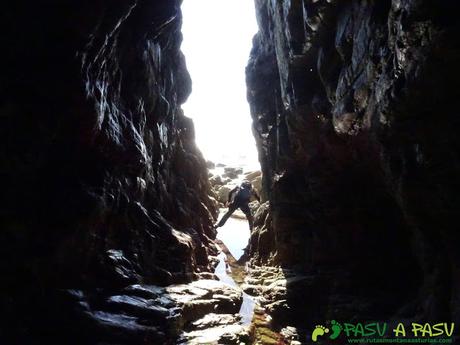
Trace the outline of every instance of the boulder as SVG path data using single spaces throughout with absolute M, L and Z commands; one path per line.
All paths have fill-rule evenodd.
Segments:
M 238 312 L 242 302 L 242 291 L 238 288 L 232 287 L 222 282 L 214 280 L 200 280 L 189 284 L 184 284 L 171 286 L 166 289 L 168 293 L 168 297 L 175 301 L 183 309 L 182 318 L 185 323 L 202 318 L 209 313 L 214 313 L 233 314 Z
M 252 171 L 245 174 L 245 179 L 246 179 L 251 182 L 253 182 L 255 178 L 259 177 L 262 174 L 260 170 L 256 170 L 258 171 Z
M 224 174 L 221 176 L 226 177 L 233 179 L 239 178 L 237 177 L 244 172 L 242 168 L 226 167 L 224 169 Z
M 219 188 L 217 192 L 218 200 L 220 202 L 224 204 L 228 201 L 228 196 L 229 192 L 235 187 L 227 186 L 229 185 L 224 185 Z
M 219 175 L 211 175 L 210 180 L 209 180 L 212 187 L 221 186 L 224 184 L 224 181 L 223 181 L 221 176 Z

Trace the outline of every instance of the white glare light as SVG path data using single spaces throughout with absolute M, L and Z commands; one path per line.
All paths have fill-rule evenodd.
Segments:
M 195 124 L 197 144 L 207 159 L 229 165 L 249 165 L 258 167 L 256 148 L 251 130 L 251 119 L 246 99 L 245 70 L 252 44 L 252 37 L 257 31 L 254 3 L 250 0 L 185 0 L 182 5 L 183 19 L 182 29 L 184 40 L 181 47 L 186 57 L 187 66 L 192 78 L 192 93 L 183 107 L 186 116 L 192 117 Z

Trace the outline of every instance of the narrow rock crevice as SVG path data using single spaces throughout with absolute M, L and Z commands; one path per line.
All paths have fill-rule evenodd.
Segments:
M 459 236 L 456 228 L 459 200 L 458 80 L 460 51 L 458 41 L 460 30 L 453 0 L 350 1 L 312 0 L 255 1 L 259 27 L 246 71 L 247 92 L 262 172 L 244 172 L 236 167 L 221 167 L 225 174 L 215 175 L 196 146 L 193 123 L 180 109 L 191 91 L 191 81 L 180 46 L 182 40 L 180 0 L 85 0 L 65 2 L 50 0 L 42 2 L 16 2 L 0 13 L 3 44 L 1 84 L 0 127 L 0 267 L 2 274 L 0 306 L 5 318 L 0 328 L 0 344 L 113 344 L 198 344 L 208 340 L 229 344 L 310 344 L 312 327 L 325 321 L 446 321 L 459 323 Z M 225 284 L 214 271 L 223 262 L 227 280 L 227 265 L 217 257 L 223 246 L 213 226 L 231 188 L 243 177 L 252 181 L 262 200 L 251 204 L 256 220 L 242 259 L 226 259 L 233 270 L 234 284 Z M 252 319 L 240 309 L 250 294 Z

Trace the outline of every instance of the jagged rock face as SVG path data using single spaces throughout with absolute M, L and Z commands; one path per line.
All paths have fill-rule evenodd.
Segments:
M 309 283 L 302 286 L 302 300 L 291 300 L 293 308 L 304 309 L 302 322 L 327 318 L 349 318 L 383 319 L 396 314 L 427 319 L 459 319 L 458 247 L 459 237 L 456 227 L 459 202 L 458 124 L 459 70 L 458 22 L 454 17 L 455 1 L 432 2 L 427 0 L 381 1 L 343 1 L 329 0 L 269 1 L 255 0 L 260 30 L 256 37 L 247 70 L 248 95 L 263 174 L 263 187 L 270 204 L 269 213 L 260 211 L 249 252 L 257 262 L 267 261 L 300 268 L 309 275 Z
M 6 328 L 29 344 L 34 327 L 44 334 L 49 327 L 57 327 L 50 320 L 61 317 L 65 306 L 53 303 L 55 288 L 115 288 L 138 282 L 164 284 L 191 280 L 196 272 L 210 270 L 208 255 L 213 249 L 212 240 L 215 236 L 212 224 L 217 211 L 208 197 L 209 187 L 205 162 L 195 145 L 193 122 L 184 116 L 180 107 L 190 93 L 191 83 L 179 45 L 182 39 L 180 1 L 160 0 L 116 1 L 60 1 L 13 3 L 0 15 L 5 48 L 2 81 L 1 171 L 2 181 L 1 233 L 2 311 L 10 320 Z

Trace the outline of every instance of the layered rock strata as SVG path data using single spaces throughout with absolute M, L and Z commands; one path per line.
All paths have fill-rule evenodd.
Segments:
M 459 321 L 459 233 L 455 230 L 459 204 L 459 138 L 457 131 L 459 121 L 457 101 L 459 97 L 459 26 L 455 16 L 455 2 L 419 0 L 347 1 L 325 0 L 268 1 L 256 0 L 259 28 L 247 69 L 248 95 L 263 174 L 263 187 L 269 203 L 260 209 L 256 230 L 251 239 L 250 254 L 257 263 L 271 263 L 293 267 L 309 276 L 303 283 L 303 299 L 292 301 L 292 307 L 304 311 L 299 322 L 315 322 L 329 318 L 354 319 L 381 319 L 392 318 Z
M 1 343 L 41 344 L 54 342 L 70 344 L 72 336 L 88 332 L 81 324 L 72 321 L 78 313 L 73 304 L 62 298 L 62 290 L 83 291 L 90 296 L 102 290 L 122 289 L 129 284 L 142 283 L 163 285 L 191 281 L 198 273 L 212 270 L 208 256 L 215 253 L 212 241 L 215 235 L 212 225 L 217 211 L 208 196 L 210 189 L 205 162 L 194 144 L 194 125 L 183 113 L 180 107 L 190 93 L 191 83 L 180 48 L 182 38 L 180 1 L 147 0 L 99 1 L 76 1 L 14 2 L 0 15 L 5 51 L 2 55 L 4 70 L 1 76 L 2 93 L 1 118 L 1 216 L 0 263 L 2 278 L 0 305 L 7 322 L 2 324 Z M 98 329 L 90 327 L 92 333 L 98 334 Z

